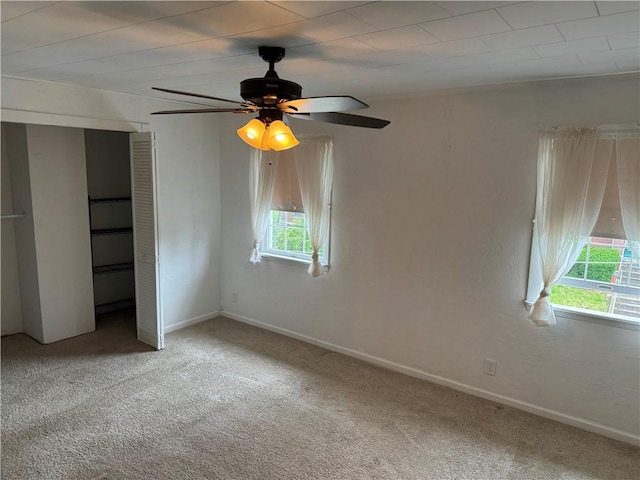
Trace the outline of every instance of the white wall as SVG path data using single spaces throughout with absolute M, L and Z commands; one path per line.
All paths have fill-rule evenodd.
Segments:
M 190 116 L 184 115 L 171 118 L 166 117 L 151 124 L 151 128 L 157 132 L 158 150 L 158 199 L 160 250 L 160 267 L 165 325 L 169 330 L 216 315 L 220 306 L 220 164 L 219 149 L 220 135 L 217 117 Z
M 84 133 L 83 129 L 34 125 L 26 125 L 31 193 L 43 332 L 42 343 L 49 343 L 86 333 L 95 330 L 88 209 Z
M 19 284 L 22 316 L 22 330 L 39 341 L 43 342 L 43 334 L 38 275 L 35 235 L 27 143 L 26 126 L 17 124 L 5 124 L 4 130 L 6 145 L 6 150 L 11 176 L 11 187 L 13 207 L 16 211 L 25 213 L 25 217 L 14 223 L 15 239 L 18 272 L 17 276 Z
M 389 127 L 379 131 L 293 120 L 293 132 L 328 132 L 333 133 L 336 163 L 333 197 L 331 272 L 318 279 L 311 279 L 303 268 L 271 261 L 253 267 L 247 260 L 252 242 L 249 207 L 248 147 L 236 137 L 234 130 L 247 119 L 225 119 L 222 130 L 221 196 L 223 233 L 222 264 L 222 304 L 226 314 L 310 339 L 422 376 L 629 441 L 637 440 L 639 431 L 640 338 L 638 331 L 563 318 L 552 328 L 534 327 L 524 308 L 535 197 L 537 140 L 541 128 L 557 125 L 638 124 L 639 89 L 637 76 L 552 82 L 467 91 L 447 95 L 368 102 L 376 107 L 364 113 L 392 120 Z M 497 360 L 497 376 L 486 376 L 482 369 L 486 357 Z M 238 303 L 231 302 L 232 292 L 238 292 Z
M 135 131 L 141 128 L 140 123 L 148 123 L 150 130 L 157 132 L 157 159 L 160 253 L 160 281 L 165 328 L 169 330 L 191 322 L 211 317 L 217 313 L 220 305 L 220 244 L 219 175 L 219 118 L 215 115 L 192 115 L 152 117 L 149 112 L 171 108 L 181 108 L 183 104 L 49 82 L 2 77 L 2 119 L 27 123 L 62 124 L 73 127 Z
M 1 232 L 1 313 L 0 320 L 2 336 L 22 332 L 23 330 L 22 314 L 15 235 L 14 222 L 20 222 L 24 219 L 7 219 L 2 221 Z M 1 124 L 1 166 L 0 170 L 1 180 L 1 200 L 2 214 L 23 213 L 14 211 L 12 197 L 11 180 L 5 126 Z

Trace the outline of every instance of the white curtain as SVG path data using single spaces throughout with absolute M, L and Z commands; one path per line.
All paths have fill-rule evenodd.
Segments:
M 538 181 L 536 201 L 536 232 L 533 248 L 537 248 L 541 267 L 542 288 L 529 316 L 536 325 L 548 326 L 556 324 L 554 312 L 548 298 L 551 293 L 550 288 L 571 268 L 587 241 L 596 222 L 602 201 L 613 144 L 613 139 L 598 139 L 594 130 L 573 129 L 560 132 L 546 133 L 540 140 L 538 159 Z
M 312 262 L 307 272 L 313 277 L 317 277 L 323 274 L 322 266 L 319 260 L 319 251 L 328 239 L 330 223 L 330 205 L 333 175 L 333 144 L 330 137 L 306 137 L 300 139 L 302 143 L 294 149 L 294 153 L 299 184 L 307 224 L 307 228 L 313 249 Z
M 252 148 L 250 156 L 250 184 L 251 206 L 251 217 L 254 241 L 250 256 L 249 261 L 255 264 L 261 261 L 260 244 L 266 233 L 270 214 L 278 163 L 278 154 L 270 152 L 264 152 L 260 150 Z
M 640 262 L 640 136 L 636 135 L 620 136 L 616 141 L 616 145 L 618 184 L 620 203 L 620 207 L 625 234 L 635 258 Z

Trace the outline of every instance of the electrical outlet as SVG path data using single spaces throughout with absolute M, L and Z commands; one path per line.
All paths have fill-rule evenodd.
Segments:
M 233 303 L 237 303 L 238 301 L 238 293 L 236 292 L 232 292 L 232 301 Z
M 487 358 L 485 359 L 484 368 L 484 372 L 485 374 L 494 376 L 496 373 L 496 369 L 497 363 L 496 361 L 492 359 Z

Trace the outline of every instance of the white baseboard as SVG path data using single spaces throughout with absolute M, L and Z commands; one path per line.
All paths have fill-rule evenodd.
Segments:
M 235 320 L 290 337 L 333 351 L 349 356 L 414 377 L 422 379 L 466 393 L 512 407 L 585 430 L 634 445 L 640 446 L 640 435 L 622 431 L 584 419 L 565 414 L 519 400 L 465 384 L 410 367 L 398 364 L 381 358 L 336 345 L 285 329 L 271 325 L 224 310 L 220 315 Z
M 204 321 L 212 319 L 220 315 L 220 311 L 215 311 L 189 319 L 164 327 L 164 334 L 176 331 L 181 329 Z

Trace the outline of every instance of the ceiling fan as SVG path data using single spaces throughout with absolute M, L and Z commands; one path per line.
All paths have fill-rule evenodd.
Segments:
M 240 138 L 253 147 L 263 150 L 284 150 L 293 147 L 299 143 L 287 125 L 282 121 L 284 115 L 295 118 L 367 128 L 382 128 L 389 124 L 387 120 L 351 114 L 342 112 L 368 108 L 368 105 L 350 96 L 301 97 L 302 87 L 297 83 L 279 78 L 273 66 L 285 56 L 285 48 L 263 46 L 258 49 L 260 57 L 269 64 L 269 69 L 263 78 L 244 79 L 240 84 L 240 92 L 243 102 L 200 94 L 153 87 L 153 90 L 235 104 L 235 108 L 215 108 L 174 110 L 153 112 L 151 115 L 168 114 L 215 113 L 255 113 L 259 115 L 237 131 Z

